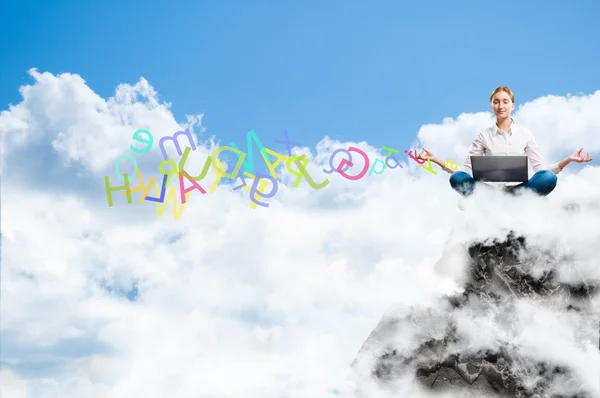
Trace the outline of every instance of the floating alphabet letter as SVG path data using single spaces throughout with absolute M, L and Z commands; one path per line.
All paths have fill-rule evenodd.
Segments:
M 331 155 L 329 160 L 330 170 L 327 170 L 323 169 L 323 170 L 326 174 L 330 174 L 338 170 L 333 166 L 333 159 L 336 154 L 340 152 L 345 152 L 349 158 L 347 163 L 344 165 L 348 165 L 348 168 L 345 169 L 344 172 L 349 168 L 352 163 L 352 156 L 350 152 L 348 150 L 340 148 L 340 149 L 335 150 Z
M 136 167 L 136 174 L 138 179 L 139 185 L 136 187 L 131 189 L 131 193 L 142 191 L 142 194 L 140 198 L 139 204 L 143 204 L 145 200 L 145 199 L 148 194 L 155 179 L 155 175 L 151 177 L 149 182 L 146 186 L 144 183 L 142 174 L 140 169 Z M 122 192 L 123 195 L 127 195 L 127 192 Z
M 358 148 L 354 147 L 348 147 L 348 151 L 352 152 L 356 152 L 362 155 L 365 160 L 365 165 L 362 171 L 356 176 L 351 176 L 345 173 L 342 169 L 345 165 L 353 166 L 353 164 L 345 159 L 341 161 L 337 168 L 338 172 L 346 178 L 350 180 L 358 180 L 366 174 L 369 167 L 370 163 L 369 159 L 365 152 L 364 152 Z
M 206 194 L 206 192 L 202 186 L 192 178 L 189 175 L 185 170 L 178 173 L 179 179 L 180 191 L 181 199 L 181 203 L 184 204 L 186 203 L 187 193 L 195 189 L 199 190 L 202 194 Z M 193 184 L 190 188 L 185 188 L 184 183 L 184 177 Z
M 399 152 L 399 150 L 397 150 L 390 148 L 386 146 L 382 146 L 382 149 L 384 149 L 388 151 L 388 154 L 387 152 L 386 157 L 390 157 L 392 152 L 400 153 Z
M 215 172 L 222 177 L 225 177 L 231 179 L 235 179 L 244 162 L 246 154 L 240 150 L 229 146 L 223 146 L 214 150 L 211 155 L 213 168 Z M 238 160 L 236 164 L 232 173 L 229 174 L 228 175 L 224 169 L 224 165 L 218 159 L 218 155 L 223 151 L 230 151 L 236 153 L 238 156 Z
M 445 163 L 445 167 L 449 168 L 454 171 L 459 167 L 458 163 L 451 160 L 447 160 Z
M 415 155 L 413 156 L 411 152 L 406 150 L 403 152 L 408 153 L 408 156 L 414 160 L 420 165 L 422 165 L 427 161 L 423 160 L 419 160 L 417 157 L 417 152 L 415 148 Z
M 388 156 L 385 161 L 386 161 L 386 163 L 387 167 L 393 169 L 398 167 L 403 168 L 403 167 L 399 161 L 393 156 Z M 391 158 L 395 163 L 395 165 L 393 166 L 390 165 L 388 161 L 390 160 Z
M 423 165 L 420 166 L 427 170 L 436 175 L 437 175 L 437 172 L 433 171 L 433 170 L 430 159 L 427 159 L 428 167 L 426 167 Z
M 250 198 L 254 204 L 259 205 L 263 207 L 268 207 L 270 204 L 259 202 L 256 198 L 256 194 L 263 198 L 270 198 L 274 197 L 278 189 L 278 184 L 275 178 L 269 175 L 257 173 L 252 185 L 250 189 Z M 263 180 L 268 178 L 272 183 L 272 187 L 271 192 L 267 193 L 264 192 L 267 183 Z M 251 205 L 251 208 L 255 209 L 257 205 Z
M 202 171 L 200 175 L 195 177 L 190 176 L 189 173 L 185 172 L 188 174 L 187 178 L 196 181 L 202 180 L 206 175 L 210 167 L 211 163 L 211 156 L 208 156 L 206 160 Z M 180 159 L 178 171 L 180 173 L 184 170 L 186 161 L 191 150 L 189 146 L 185 148 L 182 158 Z M 222 148 L 217 148 L 220 149 Z
M 376 159 L 373 163 L 368 175 L 370 176 L 374 171 L 375 173 L 376 174 L 381 174 L 385 170 L 386 166 L 385 162 L 379 159 Z M 378 162 L 383 165 L 383 166 L 379 172 L 378 172 L 374 170 L 376 165 Z
M 290 157 L 292 156 L 291 152 L 292 144 L 297 146 L 301 146 L 303 144 L 298 143 L 294 143 L 290 141 L 288 137 L 287 130 L 284 130 L 284 134 L 286 139 L 286 141 L 284 141 L 274 140 L 275 143 L 280 143 L 286 145 L 288 152 L 288 156 Z
M 287 170 L 292 174 L 296 176 L 296 180 L 294 184 L 294 188 L 298 187 L 301 180 L 303 176 L 310 186 L 315 189 L 319 189 L 323 188 L 329 184 L 329 180 L 327 179 L 318 185 L 309 174 L 306 168 L 309 162 L 305 154 L 298 156 L 293 156 L 288 159 L 286 163 Z M 294 160 L 294 162 L 298 168 L 299 171 L 293 170 L 291 167 L 291 160 Z

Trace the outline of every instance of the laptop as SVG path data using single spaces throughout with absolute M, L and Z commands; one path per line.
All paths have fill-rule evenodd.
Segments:
M 528 182 L 528 156 L 522 155 L 517 156 L 470 156 L 474 180 L 478 181 L 497 182 Z

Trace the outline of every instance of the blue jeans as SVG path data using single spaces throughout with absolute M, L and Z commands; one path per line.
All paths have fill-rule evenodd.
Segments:
M 508 193 L 516 193 L 524 189 L 528 189 L 539 195 L 545 196 L 554 190 L 557 184 L 557 177 L 555 173 L 549 170 L 541 170 L 536 173 L 526 182 L 513 187 L 504 188 Z M 456 171 L 451 176 L 449 181 L 452 188 L 464 196 L 468 196 L 473 193 L 476 181 L 467 173 L 463 171 Z

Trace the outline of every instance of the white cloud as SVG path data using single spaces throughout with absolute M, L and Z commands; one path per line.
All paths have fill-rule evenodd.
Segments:
M 26 382 L 19 378 L 12 372 L 5 368 L 0 370 L 0 385 L 3 387 L 0 390 L 0 398 L 25 398 L 29 396 L 28 387 Z
M 10 387 L 2 393 L 12 397 L 160 397 L 279 397 L 288 393 L 300 397 L 353 397 L 349 366 L 361 344 L 390 305 L 403 314 L 410 305 L 434 305 L 440 293 L 454 288 L 465 268 L 451 258 L 440 259 L 442 249 L 477 238 L 501 235 L 504 228 L 514 228 L 550 247 L 556 242 L 577 254 L 577 273 L 566 261 L 562 268 L 564 280 L 600 277 L 594 259 L 599 230 L 600 170 L 589 165 L 576 173 L 565 169 L 548 201 L 528 196 L 517 199 L 476 194 L 471 211 L 463 213 L 456 208 L 457 194 L 448 189 L 448 175 L 436 168 L 436 176 L 412 164 L 353 182 L 331 173 L 329 185 L 315 192 L 304 179 L 298 188 L 291 187 L 295 178 L 287 173 L 268 209 L 251 209 L 247 190 L 232 194 L 230 185 L 220 185 L 214 193 L 192 193 L 179 221 L 172 220 L 172 203 L 159 219 L 153 203 L 138 204 L 140 193 L 134 193 L 131 206 L 117 192 L 112 209 L 105 204 L 102 176 L 114 176 L 114 159 L 129 152 L 137 159 L 147 181 L 162 158 L 157 140 L 187 126 L 200 128 L 201 115 L 191 115 L 184 123 L 177 121 L 146 80 L 118 87 L 113 98 L 103 100 L 77 75 L 32 72 L 35 83 L 22 89 L 23 101 L 0 114 L 0 128 L 5 144 L 2 207 L 2 378 Z M 596 151 L 600 144 L 593 131 L 598 122 L 598 92 L 588 97 L 542 98 L 524 106 L 514 115 L 534 126 L 545 154 L 560 154 L 566 145 Z M 474 131 L 492 122 L 490 114 L 465 114 L 420 129 L 419 140 L 438 155 L 462 162 Z M 366 143 L 339 143 L 326 138 L 308 155 L 310 173 L 318 183 L 324 180 L 330 152 L 352 144 L 366 151 L 372 160 L 381 154 Z M 536 329 L 524 330 L 523 339 L 531 351 L 550 355 L 558 361 L 568 361 L 569 340 L 554 354 L 544 351 L 553 341 L 528 339 Z M 132 133 L 141 127 L 152 131 L 155 141 L 150 154 L 138 155 L 128 150 Z M 186 169 L 193 175 L 199 173 L 214 143 L 191 152 Z M 89 173 L 95 184 L 88 189 L 74 188 L 58 195 L 53 185 L 79 184 L 78 173 Z M 46 167 L 72 179 L 69 184 L 49 173 L 39 182 L 34 176 Z M 571 200 L 581 204 L 583 211 L 571 216 L 560 207 Z M 598 352 L 581 351 L 580 361 L 598 361 Z M 55 159 L 51 166 L 29 162 L 36 155 Z M 212 173 L 200 184 L 208 191 L 216 175 Z M 492 323 L 483 321 L 478 327 L 487 331 Z M 352 154 L 358 172 L 363 162 Z M 534 328 L 547 322 L 542 314 Z M 568 330 L 555 327 L 556 337 Z M 582 378 L 591 377 L 581 365 Z

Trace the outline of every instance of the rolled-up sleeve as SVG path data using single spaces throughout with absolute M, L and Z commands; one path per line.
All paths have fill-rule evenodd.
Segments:
M 536 141 L 531 133 L 525 148 L 525 153 L 528 157 L 533 169 L 533 172 L 536 173 L 541 170 L 550 170 L 557 174 L 562 170 L 558 167 L 558 162 L 550 164 L 544 165 L 543 160 L 541 155 Z
M 471 156 L 482 156 L 485 152 L 485 147 L 483 141 L 483 135 L 481 131 L 473 141 L 470 147 L 469 152 L 463 164 L 459 169 L 460 170 L 465 172 L 472 176 Z

